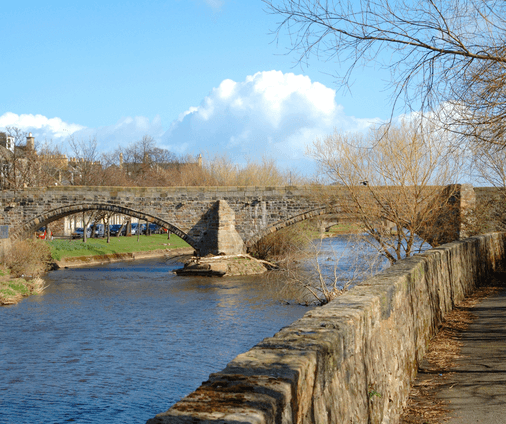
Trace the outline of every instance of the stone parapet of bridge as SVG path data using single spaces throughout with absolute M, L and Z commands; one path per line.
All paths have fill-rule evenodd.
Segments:
M 175 187 L 152 188 L 132 187 L 96 187 L 60 186 L 55 187 L 31 188 L 18 191 L 2 191 L 0 198 L 0 225 L 9 226 L 9 235 L 15 239 L 34 232 L 38 228 L 62 217 L 77 213 L 98 210 L 120 213 L 161 225 L 178 235 L 199 251 L 207 251 L 209 244 L 208 239 L 216 223 L 208 215 L 219 200 L 225 201 L 235 215 L 235 229 L 246 247 L 272 228 L 279 229 L 296 221 L 322 214 L 323 204 L 313 195 L 314 191 L 311 186 L 261 187 Z
M 257 187 L 248 186 L 238 187 L 159 187 L 155 188 L 133 187 L 94 187 L 66 186 L 31 188 L 15 191 L 2 191 L 0 195 L 0 226 L 8 229 L 8 236 L 11 241 L 33 233 L 36 229 L 53 221 L 73 214 L 97 210 L 127 215 L 163 226 L 186 241 L 201 254 L 212 253 L 228 253 L 224 246 L 236 244 L 232 251 L 249 247 L 266 235 L 300 221 L 331 213 L 337 218 L 340 212 L 339 201 L 345 202 L 345 189 L 335 186 L 307 186 Z M 461 225 L 460 214 L 452 213 L 455 220 L 450 239 L 458 239 Z M 329 207 L 328 201 L 331 197 L 333 204 Z M 343 218 L 349 220 L 349 214 Z M 212 213 L 213 209 L 221 212 Z M 215 230 L 221 225 L 219 232 Z M 222 201 L 222 206 L 216 206 Z

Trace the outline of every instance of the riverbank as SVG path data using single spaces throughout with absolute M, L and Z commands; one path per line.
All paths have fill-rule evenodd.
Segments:
M 41 262 L 42 271 L 49 269 L 83 267 L 93 265 L 100 265 L 115 262 L 158 257 L 164 257 L 171 258 L 184 255 L 188 256 L 193 254 L 194 249 L 174 234 L 169 240 L 165 234 L 150 236 L 111 238 L 109 243 L 104 239 L 89 239 L 86 244 L 81 240 L 53 240 L 49 242 L 41 240 L 27 242 L 36 244 L 25 246 L 14 246 L 15 255 L 19 262 L 24 263 L 23 258 L 33 258 L 34 249 L 37 250 L 37 246 L 42 245 L 48 257 L 44 264 Z M 25 297 L 35 294 L 41 294 L 45 287 L 43 279 L 38 278 L 28 279 L 11 276 L 11 270 L 5 265 L 0 267 L 0 305 L 10 305 L 18 303 Z M 14 275 L 31 274 L 31 271 L 22 271 L 18 269 Z M 49 259 L 49 249 L 51 257 Z M 10 255 L 14 254 L 12 250 Z
M 54 263 L 56 268 L 70 268 L 104 264 L 122 261 L 130 261 L 138 259 L 161 257 L 165 257 L 170 258 L 183 255 L 191 255 L 195 251 L 190 246 L 179 237 L 172 235 L 169 240 L 165 234 L 159 234 L 148 236 L 143 235 L 138 238 L 136 236 L 130 237 L 111 237 L 109 244 L 106 239 L 89 239 L 86 244 L 81 240 L 56 240 L 49 242 Z
M 15 278 L 10 275 L 10 270 L 0 266 L 0 305 L 12 305 L 17 303 L 25 297 L 36 294 L 41 294 L 45 287 L 43 279 L 37 277 L 28 281 L 24 278 Z
M 254 258 L 249 255 L 220 256 L 200 258 L 193 256 L 195 250 L 177 236 L 173 235 L 168 240 L 166 235 L 154 235 L 150 236 L 112 238 L 108 244 L 105 239 L 90 239 L 86 244 L 79 240 L 55 240 L 48 243 L 51 248 L 55 268 L 65 268 L 84 267 L 92 265 L 101 265 L 116 262 L 148 258 L 161 257 L 171 258 L 179 256 L 185 256 L 185 265 L 183 269 L 176 271 L 180 275 L 223 276 L 256 275 L 261 274 L 268 270 L 274 268 L 272 264 Z
M 51 249 L 51 254 L 54 261 L 73 261 L 69 258 L 90 257 L 114 257 L 116 255 L 156 251 L 169 251 L 181 248 L 190 248 L 190 246 L 180 238 L 175 235 L 168 239 L 166 234 L 159 234 L 149 236 L 143 235 L 138 238 L 137 236 L 125 237 L 111 237 L 108 244 L 106 239 L 98 238 L 88 239 L 85 244 L 81 239 L 73 240 L 54 240 L 47 243 Z
M 54 262 L 56 268 L 72 268 L 106 264 L 116 262 L 159 257 L 172 258 L 180 256 L 185 256 L 193 254 L 194 249 L 190 247 L 180 247 L 182 248 L 166 249 L 159 249 L 147 251 L 140 251 L 125 253 L 115 253 L 100 255 L 77 256 L 67 257 Z

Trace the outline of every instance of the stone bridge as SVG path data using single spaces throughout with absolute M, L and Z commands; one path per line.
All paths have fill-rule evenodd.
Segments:
M 18 191 L 2 191 L 0 199 L 0 224 L 4 230 L 2 235 L 12 241 L 31 234 L 38 228 L 66 216 L 84 212 L 98 210 L 127 215 L 160 225 L 183 239 L 202 255 L 209 253 L 237 253 L 249 247 L 266 235 L 294 223 L 331 212 L 316 194 L 322 190 L 338 192 L 340 188 L 305 186 L 264 187 L 167 187 L 161 188 L 61 186 L 57 187 L 29 188 Z M 459 238 L 459 231 L 451 235 L 452 239 Z M 340 220 L 333 208 L 333 220 Z

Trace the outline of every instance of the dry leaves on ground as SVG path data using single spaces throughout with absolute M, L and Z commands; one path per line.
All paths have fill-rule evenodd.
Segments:
M 419 370 L 418 376 L 412 386 L 407 405 L 400 419 L 400 424 L 435 424 L 447 421 L 448 407 L 445 401 L 438 399 L 437 395 L 441 389 L 451 383 L 452 368 L 455 364 L 455 360 L 460 357 L 462 344 L 461 335 L 475 318 L 472 309 L 476 304 L 485 298 L 496 293 L 501 289 L 496 278 L 489 286 L 479 288 L 471 295 L 458 304 L 446 317 L 436 336 L 430 342 L 426 354 Z

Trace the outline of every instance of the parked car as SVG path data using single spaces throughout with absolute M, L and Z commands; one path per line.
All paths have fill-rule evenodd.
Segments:
M 159 225 L 152 223 L 150 223 L 149 226 L 149 228 L 152 234 L 157 234 L 161 233 L 161 227 Z
M 75 228 L 74 232 L 72 232 L 71 237 L 73 239 L 79 238 L 83 238 L 84 229 L 82 227 L 79 227 Z M 91 235 L 91 229 L 92 228 L 88 227 L 87 232 L 87 237 L 90 237 Z
M 138 223 L 132 223 L 131 226 L 131 233 L 132 235 L 136 235 L 139 228 L 140 228 L 140 234 L 146 234 L 146 229 L 147 227 L 145 223 L 140 225 L 140 227 Z M 160 228 L 162 228 L 156 224 L 150 222 L 149 227 L 152 234 L 156 234 L 160 232 Z
M 137 223 L 132 223 L 131 226 L 131 234 L 133 235 L 137 235 L 137 233 L 139 229 L 139 224 Z M 139 233 L 142 234 L 142 233 L 143 232 Z
M 110 235 L 112 236 L 116 236 L 120 230 L 122 226 L 121 224 L 112 224 L 114 225 L 110 225 Z M 121 236 L 125 236 L 126 234 L 126 224 L 121 231 Z
M 45 239 L 52 240 L 53 238 L 53 234 L 51 230 L 49 230 L 49 234 L 47 234 L 47 227 L 40 227 L 36 232 L 36 237 L 39 239 Z
M 91 224 L 89 228 L 93 232 L 92 228 L 95 225 L 95 228 L 94 237 L 104 237 L 105 235 L 105 228 L 104 224 L 96 224 Z

